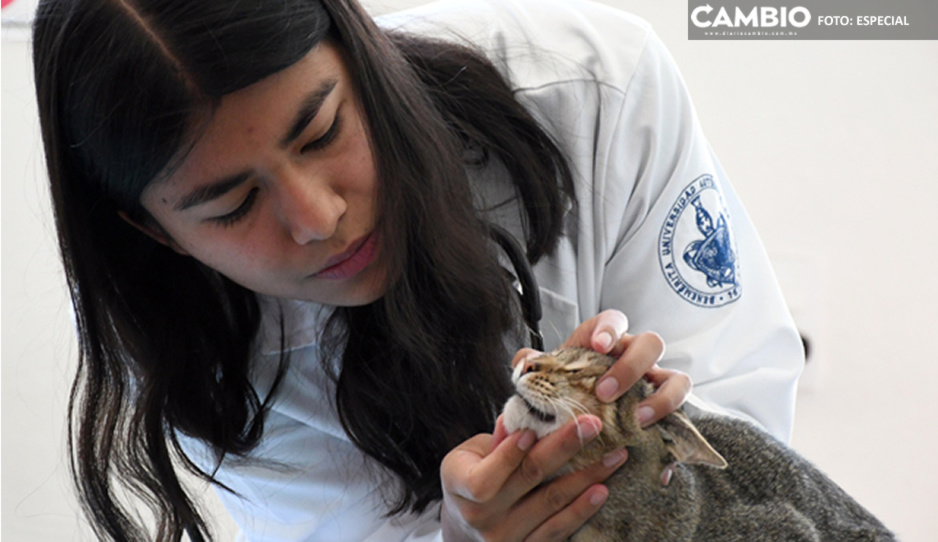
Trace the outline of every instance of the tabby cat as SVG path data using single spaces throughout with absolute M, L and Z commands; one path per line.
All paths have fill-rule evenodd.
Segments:
M 600 403 L 593 394 L 596 381 L 616 360 L 586 349 L 561 349 L 517 365 L 512 378 L 517 391 L 504 406 L 504 423 L 507 430 L 534 429 L 540 438 L 579 415 L 589 413 L 603 420 L 602 432 L 563 468 L 560 474 L 595 464 L 607 453 L 626 446 L 630 459 L 606 481 L 610 495 L 604 507 L 570 539 L 574 541 L 716 541 L 725 542 L 782 541 L 895 541 L 889 530 L 814 466 L 750 422 L 712 414 L 692 420 L 681 410 L 642 430 L 633 413 L 635 405 L 653 391 L 651 385 L 642 379 L 615 403 Z

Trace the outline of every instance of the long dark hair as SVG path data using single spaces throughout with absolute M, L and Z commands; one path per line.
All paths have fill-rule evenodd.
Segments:
M 380 31 L 355 1 L 329 0 L 42 0 L 34 27 L 34 63 L 41 124 L 61 251 L 77 319 L 80 359 L 72 394 L 69 429 L 73 472 L 82 502 L 100 536 L 120 540 L 149 539 L 118 501 L 115 482 L 129 487 L 151 506 L 158 521 L 156 539 L 177 541 L 187 527 L 199 537 L 208 531 L 173 469 L 174 460 L 207 479 L 183 454 L 176 439 L 177 432 L 205 441 L 218 455 L 248 453 L 262 437 L 264 414 L 272 395 L 260 398 L 251 384 L 251 350 L 261 316 L 255 295 L 193 259 L 173 252 L 135 230 L 117 215 L 121 210 L 139 222 L 149 220 L 139 201 L 143 188 L 185 154 L 198 125 L 223 96 L 293 64 L 323 39 L 332 38 L 343 49 L 363 105 L 379 177 L 379 226 L 392 280 L 383 299 L 364 307 L 337 309 L 324 335 L 325 348 L 343 360 L 336 374 L 336 405 L 345 430 L 359 447 L 397 475 L 402 484 L 390 498 L 390 513 L 421 509 L 440 496 L 439 463 L 445 453 L 470 435 L 491 429 L 495 413 L 506 396 L 504 335 L 517 325 L 510 308 L 511 288 L 485 241 L 484 227 L 474 210 L 462 159 L 468 146 L 506 163 L 526 213 L 526 245 L 532 262 L 549 252 L 558 238 L 572 181 L 559 150 L 514 98 L 508 84 L 482 56 L 465 47 Z

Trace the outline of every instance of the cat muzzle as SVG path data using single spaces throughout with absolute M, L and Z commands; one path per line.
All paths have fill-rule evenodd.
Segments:
M 523 397 L 520 395 L 518 395 L 526 407 L 530 415 L 545 423 L 552 423 L 556 420 L 556 416 L 552 414 L 546 413 L 540 410 L 535 407 Z

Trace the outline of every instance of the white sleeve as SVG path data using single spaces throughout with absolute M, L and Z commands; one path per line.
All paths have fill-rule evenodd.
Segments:
M 694 381 L 692 404 L 716 406 L 755 420 L 783 441 L 790 439 L 797 379 L 803 366 L 802 346 L 757 233 L 704 136 L 685 86 L 670 56 L 651 31 L 614 122 L 604 127 L 606 137 L 598 138 L 591 209 L 597 253 L 600 309 L 617 308 L 629 315 L 632 333 L 651 329 L 662 335 L 668 348 L 660 365 L 686 371 Z

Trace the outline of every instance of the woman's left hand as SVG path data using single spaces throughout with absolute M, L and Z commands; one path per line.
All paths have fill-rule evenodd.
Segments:
M 679 371 L 661 368 L 657 364 L 664 352 L 665 346 L 661 337 L 652 331 L 634 335 L 628 335 L 628 319 L 621 311 L 607 310 L 579 325 L 562 347 L 584 347 L 618 358 L 618 360 L 597 383 L 596 394 L 601 401 L 612 402 L 623 394 L 642 377 L 646 378 L 657 388 L 654 393 L 639 404 L 636 411 L 642 426 L 648 426 L 678 409 L 689 395 L 692 385 L 688 375 Z M 534 355 L 536 351 L 525 349 L 515 355 L 513 365 Z

